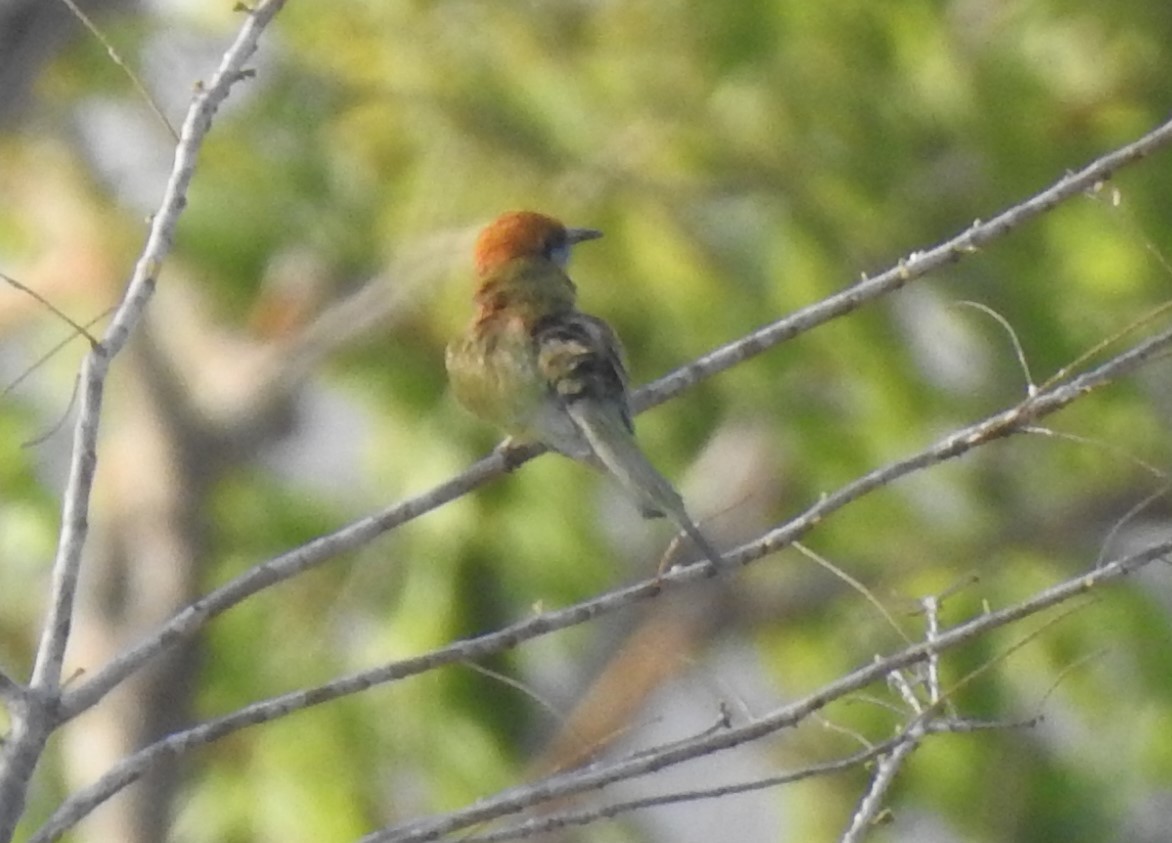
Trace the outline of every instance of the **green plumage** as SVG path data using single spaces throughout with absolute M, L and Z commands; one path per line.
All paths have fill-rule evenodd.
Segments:
M 471 412 L 502 429 L 518 441 L 537 441 L 611 475 L 649 517 L 667 516 L 686 532 L 712 562 L 719 563 L 720 556 L 691 520 L 677 491 L 646 459 L 635 440 L 623 351 L 617 336 L 604 321 L 575 309 L 576 288 L 553 255 L 568 255 L 567 231 L 549 218 L 521 213 L 520 221 L 508 214 L 497 223 L 508 223 L 504 235 L 495 238 L 492 225 L 482 234 L 477 256 L 482 279 L 475 295 L 477 313 L 467 331 L 447 346 L 446 363 L 455 397 Z M 549 222 L 557 228 L 543 230 Z

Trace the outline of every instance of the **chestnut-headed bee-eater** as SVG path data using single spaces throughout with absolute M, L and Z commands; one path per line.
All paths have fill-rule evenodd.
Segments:
M 605 321 L 576 309 L 576 288 L 565 270 L 573 245 L 603 236 L 599 230 L 567 227 L 552 217 L 529 211 L 513 211 L 500 216 L 481 232 L 475 246 L 475 314 L 466 331 L 447 346 L 446 365 L 455 397 L 472 413 L 504 430 L 516 443 L 537 442 L 606 472 L 633 498 L 646 518 L 666 516 L 688 535 L 710 561 L 720 565 L 721 557 L 688 515 L 679 492 L 650 464 L 635 441 L 623 349 L 615 333 Z

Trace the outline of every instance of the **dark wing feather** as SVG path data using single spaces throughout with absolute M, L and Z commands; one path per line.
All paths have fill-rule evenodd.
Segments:
M 581 399 L 589 399 L 607 404 L 617 404 L 627 431 L 634 431 L 628 391 L 628 379 L 621 344 L 613 330 L 602 320 L 586 314 L 574 312 L 543 319 L 534 326 L 533 335 L 537 348 L 538 366 L 557 400 L 567 406 Z

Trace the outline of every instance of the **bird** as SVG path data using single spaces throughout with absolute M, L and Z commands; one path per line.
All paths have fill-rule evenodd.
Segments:
M 533 211 L 510 211 L 496 218 L 479 233 L 474 250 L 474 315 L 464 332 L 447 344 L 445 363 L 454 397 L 471 413 L 505 431 L 508 445 L 537 442 L 611 476 L 648 518 L 665 516 L 687 535 L 709 561 L 719 566 L 723 559 L 688 514 L 679 492 L 649 461 L 635 440 L 625 356 L 621 341 L 606 321 L 577 309 L 577 288 L 565 271 L 574 245 L 602 237 L 597 229 L 568 227 L 553 217 Z

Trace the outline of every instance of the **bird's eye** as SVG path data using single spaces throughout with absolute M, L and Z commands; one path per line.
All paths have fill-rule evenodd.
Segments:
M 564 238 L 551 238 L 546 247 L 546 253 L 549 259 L 563 269 L 567 266 L 570 255 L 571 248 L 569 242 Z

